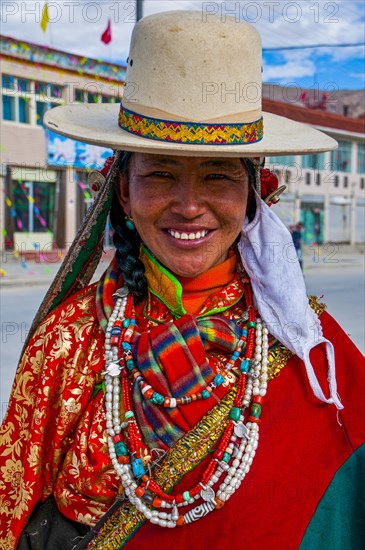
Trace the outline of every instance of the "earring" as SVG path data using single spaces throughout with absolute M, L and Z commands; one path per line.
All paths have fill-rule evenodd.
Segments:
M 133 220 L 130 216 L 126 215 L 125 217 L 126 223 L 126 227 L 131 231 L 135 230 L 135 226 Z

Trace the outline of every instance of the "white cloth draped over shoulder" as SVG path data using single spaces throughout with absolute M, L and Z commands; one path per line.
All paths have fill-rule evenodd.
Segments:
M 241 238 L 238 247 L 243 265 L 250 278 L 258 310 L 272 335 L 303 360 L 311 387 L 315 396 L 324 403 L 333 404 L 339 409 L 343 408 L 337 392 L 334 350 L 332 343 L 323 336 L 320 320 L 310 306 L 302 273 L 290 233 L 272 209 L 256 194 L 256 215 L 250 223 L 246 218 L 241 234 Z M 310 351 L 320 343 L 325 343 L 328 365 L 329 398 L 327 398 L 317 379 L 310 357 Z

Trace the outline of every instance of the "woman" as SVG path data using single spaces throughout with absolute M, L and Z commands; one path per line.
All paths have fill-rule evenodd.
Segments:
M 310 308 L 298 263 L 285 261 L 290 235 L 259 195 L 271 203 L 276 192 L 269 174 L 262 172 L 257 156 L 312 152 L 335 148 L 335 142 L 320 132 L 267 113 L 263 130 L 260 98 L 249 101 L 243 92 L 251 85 L 261 86 L 260 38 L 247 23 L 213 17 L 203 22 L 198 12 L 171 12 L 146 18 L 136 25 L 131 42 L 126 89 L 132 84 L 137 95 L 123 99 L 116 128 L 114 105 L 70 106 L 52 110 L 45 119 L 48 127 L 71 137 L 115 148 L 115 156 L 101 174 L 93 174 L 91 184 L 98 196 L 37 316 L 17 374 L 9 410 L 2 429 L 4 445 L 1 486 L 3 490 L 2 548 L 140 548 L 147 544 L 151 548 L 299 548 L 356 547 L 361 538 L 356 476 L 360 476 L 359 459 L 364 439 L 361 356 L 346 335 L 314 299 Z M 99 283 L 87 287 L 101 249 L 103 224 L 110 207 L 117 255 Z M 242 92 L 239 102 L 233 94 L 221 95 L 235 81 Z M 336 517 L 346 511 L 346 526 L 339 531 Z M 340 399 L 337 393 L 334 350 Z

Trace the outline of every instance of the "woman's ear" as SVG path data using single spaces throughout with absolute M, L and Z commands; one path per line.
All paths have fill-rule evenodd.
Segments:
M 247 202 L 246 215 L 248 218 L 250 222 L 254 219 L 256 212 L 256 203 L 255 192 L 252 186 L 253 185 L 249 185 L 248 198 Z
M 130 204 L 129 185 L 128 176 L 126 173 L 119 173 L 117 177 L 116 193 L 120 204 L 123 210 L 128 217 L 131 213 Z

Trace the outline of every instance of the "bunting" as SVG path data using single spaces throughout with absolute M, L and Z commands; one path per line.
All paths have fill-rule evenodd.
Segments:
M 107 26 L 105 30 L 101 36 L 101 41 L 106 45 L 110 43 L 112 39 L 111 28 L 111 21 L 109 17 Z
M 48 3 L 46 2 L 44 6 L 42 11 L 42 15 L 40 23 L 41 28 L 43 32 L 46 32 L 48 26 L 49 20 Z

